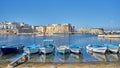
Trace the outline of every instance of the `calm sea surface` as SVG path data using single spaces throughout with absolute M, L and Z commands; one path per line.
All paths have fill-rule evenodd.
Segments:
M 26 46 L 34 44 L 38 44 L 42 45 L 43 43 L 43 39 L 53 39 L 55 41 L 54 44 L 56 47 L 63 44 L 68 45 L 72 44 L 76 44 L 82 46 L 83 50 L 82 49 L 82 54 L 58 54 L 56 51 L 54 54 L 42 55 L 34 54 L 30 55 L 30 59 L 31 58 L 28 62 L 38 62 L 42 63 L 49 62 L 62 63 L 66 63 L 83 62 L 107 62 L 120 61 L 120 54 L 107 54 L 103 55 L 95 53 L 89 54 L 91 53 L 86 52 L 86 45 L 91 44 L 98 44 L 111 43 L 116 45 L 120 44 L 120 38 L 114 39 L 100 39 L 96 36 L 98 35 L 90 34 L 76 34 L 72 35 L 67 35 L 51 36 L 33 36 L 29 35 L 31 36 L 26 35 L 28 36 L 18 35 L 20 36 L 16 35 L 0 35 L 0 45 L 2 44 L 11 45 L 22 44 Z M 5 62 L 10 61 L 14 59 L 18 56 L 22 54 L 20 53 L 18 54 L 10 54 L 4 55 L 0 57 L 0 63 L 4 61 Z

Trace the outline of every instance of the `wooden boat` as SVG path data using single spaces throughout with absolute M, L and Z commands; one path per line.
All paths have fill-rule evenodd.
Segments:
M 57 51 L 60 53 L 66 54 L 64 53 L 70 53 L 70 50 L 68 46 L 66 45 L 59 45 L 61 46 L 57 47 Z
M 13 53 L 17 53 L 22 51 L 24 46 L 20 44 L 18 45 L 9 45 L 11 46 L 7 45 L 1 45 L 0 50 L 1 55 L 6 54 Z
M 86 49 L 92 52 L 104 54 L 106 53 L 107 47 L 106 46 L 98 45 L 90 45 L 90 44 L 86 46 Z
M 119 46 L 111 44 L 104 44 L 104 46 L 107 46 L 108 50 L 107 48 L 108 51 L 116 54 L 117 52 L 118 54 Z
M 38 44 L 31 44 L 33 45 L 26 46 L 23 48 L 24 52 L 29 54 L 38 53 L 39 51 L 40 45 Z
M 77 53 L 77 54 L 81 53 L 82 47 L 78 45 L 70 45 L 69 47 L 71 52 L 73 53 Z
M 54 40 L 48 39 L 42 41 L 44 42 L 43 46 L 40 47 L 40 49 L 41 53 L 45 54 L 52 53 L 55 51 L 55 46 L 53 44 Z

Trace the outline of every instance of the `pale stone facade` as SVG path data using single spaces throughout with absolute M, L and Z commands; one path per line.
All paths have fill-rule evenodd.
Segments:
M 102 28 L 82 28 L 78 29 L 78 32 L 81 33 L 86 33 L 99 34 L 103 34 L 104 33 L 104 29 Z
M 74 30 L 74 26 L 73 26 L 70 24 L 48 24 L 46 27 L 46 33 L 64 33 L 73 32 Z
M 15 22 L 1 22 L 0 25 L 0 29 L 17 29 L 17 26 Z
M 0 29 L 0 34 L 17 34 L 18 33 L 18 29 Z
M 4 21 L 6 22 L 0 22 L 0 34 L 4 34 L 8 33 L 6 34 L 12 33 L 16 33 L 14 34 L 21 33 L 27 33 L 25 32 L 30 33 L 32 33 L 33 32 L 32 27 L 27 24 L 25 24 L 22 22 L 8 22 Z
M 44 26 L 36 26 L 35 30 L 38 32 L 42 32 L 42 33 L 46 31 L 46 27 Z

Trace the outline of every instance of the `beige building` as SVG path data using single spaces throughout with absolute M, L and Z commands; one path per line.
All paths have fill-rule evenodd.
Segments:
M 86 33 L 99 34 L 103 34 L 104 33 L 104 29 L 102 28 L 82 28 L 78 29 L 78 32 L 81 33 Z
M 35 29 L 37 32 L 42 32 L 42 33 L 46 31 L 46 27 L 44 26 L 36 26 Z
M 74 26 L 73 26 L 70 24 L 48 24 L 46 27 L 46 33 L 62 33 L 73 32 L 74 30 Z
M 0 22 L 0 34 L 4 34 L 15 33 L 15 34 L 20 33 L 32 33 L 33 31 L 31 26 L 27 24 L 24 24 L 24 22 L 10 22 L 4 21 L 6 22 Z

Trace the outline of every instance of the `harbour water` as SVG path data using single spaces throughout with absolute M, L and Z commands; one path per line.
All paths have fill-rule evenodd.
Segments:
M 91 53 L 93 54 L 87 52 L 86 49 L 86 45 L 91 44 L 101 44 L 101 45 L 105 43 L 109 43 L 117 45 L 120 44 L 120 38 L 114 39 L 99 39 L 97 35 L 93 34 L 74 34 L 72 35 L 63 35 L 47 36 L 42 36 L 26 35 L 0 35 L 0 45 L 4 44 L 9 45 L 24 44 L 22 45 L 27 46 L 33 44 L 38 44 L 43 45 L 43 39 L 52 39 L 54 40 L 54 44 L 56 47 L 63 44 L 67 45 L 74 44 L 82 46 L 83 49 L 81 54 L 58 54 L 55 50 L 55 53 L 53 54 L 44 55 L 40 54 L 42 55 L 36 54 L 31 54 L 30 56 L 30 60 L 28 60 L 28 62 L 33 63 L 38 63 L 36 62 L 41 63 L 73 63 L 77 62 L 76 63 L 82 62 L 86 63 L 84 62 L 109 62 L 120 61 L 120 54 L 111 54 L 111 53 L 103 55 L 95 53 Z M 4 55 L 0 57 L 0 63 L 4 62 L 2 61 L 6 62 L 10 61 L 14 59 L 18 56 L 22 54 L 20 53 L 18 54 L 10 54 Z

